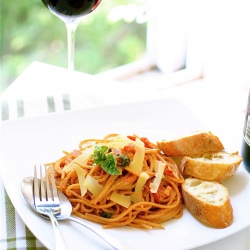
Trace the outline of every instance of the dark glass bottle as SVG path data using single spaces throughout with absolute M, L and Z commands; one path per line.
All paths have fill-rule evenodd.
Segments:
M 244 127 L 243 132 L 243 138 L 244 136 L 242 147 L 242 155 L 244 164 L 247 170 L 250 172 L 250 90 L 249 92 L 248 101 L 246 114 Z

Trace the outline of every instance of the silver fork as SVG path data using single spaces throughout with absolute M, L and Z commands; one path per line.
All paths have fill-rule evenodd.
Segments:
M 52 188 L 50 188 L 50 185 L 48 176 L 45 165 L 44 167 L 45 175 L 45 183 L 43 180 L 42 166 L 40 164 L 40 181 L 37 177 L 37 170 L 35 165 L 34 169 L 34 173 L 33 192 L 35 207 L 38 212 L 49 217 L 51 221 L 55 235 L 56 247 L 57 250 L 66 249 L 66 245 L 65 244 L 59 228 L 58 222 L 55 215 L 59 215 L 61 212 L 60 202 L 58 196 L 54 178 L 53 170 L 51 166 L 50 165 L 51 180 L 51 184 Z

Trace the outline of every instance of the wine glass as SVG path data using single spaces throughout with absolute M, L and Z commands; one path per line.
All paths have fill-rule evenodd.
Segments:
M 48 9 L 65 23 L 67 32 L 68 48 L 68 69 L 73 71 L 74 69 L 74 65 L 75 35 L 77 27 L 79 23 L 83 18 L 83 17 L 87 15 L 96 9 L 102 0 L 42 0 L 42 1 Z

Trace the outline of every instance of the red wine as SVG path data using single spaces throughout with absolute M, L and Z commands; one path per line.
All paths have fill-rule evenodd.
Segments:
M 50 10 L 52 12 L 59 17 L 65 20 L 66 21 L 75 20 L 88 14 L 96 9 L 99 4 L 100 4 L 101 0 L 42 0 L 43 2 Z

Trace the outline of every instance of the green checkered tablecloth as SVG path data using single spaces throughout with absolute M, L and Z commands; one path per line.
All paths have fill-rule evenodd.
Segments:
M 19 216 L 16 212 L 9 198 L 9 197 L 4 188 L 2 181 L 0 179 L 0 201 L 1 203 L 0 208 L 1 220 L 0 243 L 0 249 L 4 250 L 9 248 L 9 250 L 14 249 L 20 250 L 27 249 L 31 250 L 34 249 L 46 249 L 35 237 L 29 229 L 24 224 Z

